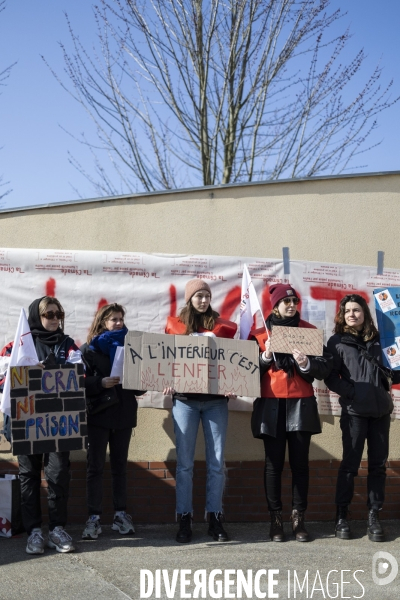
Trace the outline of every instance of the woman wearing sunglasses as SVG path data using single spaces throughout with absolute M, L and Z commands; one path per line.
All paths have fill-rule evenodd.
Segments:
M 125 311 L 121 305 L 114 303 L 101 307 L 96 314 L 90 328 L 86 344 L 81 347 L 86 369 L 86 392 L 88 408 L 87 425 L 88 430 L 87 485 L 88 519 L 82 535 L 82 539 L 97 539 L 102 530 L 100 520 L 102 512 L 103 484 L 103 476 L 107 447 L 109 448 L 112 482 L 113 503 L 115 512 L 112 529 L 123 535 L 135 533 L 131 516 L 126 512 L 127 504 L 127 467 L 129 447 L 133 429 L 137 422 L 137 406 L 136 395 L 142 395 L 144 391 L 123 390 L 119 376 L 110 376 L 117 348 L 122 347 L 128 330 L 124 323 Z
M 293 533 L 297 541 L 306 542 L 310 539 L 304 524 L 304 514 L 307 508 L 307 503 L 309 480 L 309 452 L 311 436 L 321 432 L 321 428 L 316 401 L 312 385 L 314 378 L 323 379 L 329 375 L 332 367 L 332 357 L 325 352 L 323 357 L 308 357 L 294 347 L 292 355 L 280 353 L 271 354 L 269 338 L 274 326 L 312 328 L 311 324 L 301 319 L 297 307 L 300 301 L 296 290 L 288 284 L 278 284 L 270 287 L 270 296 L 273 309 L 266 321 L 268 334 L 264 328 L 254 331 L 250 334 L 258 342 L 260 349 L 261 397 L 255 400 L 251 423 L 253 436 L 263 440 L 265 452 L 264 488 L 271 518 L 270 537 L 272 541 L 281 542 L 285 540 L 282 517 L 281 481 L 287 443 L 292 477 L 292 525 Z
M 74 551 L 72 539 L 64 528 L 67 521 L 67 505 L 69 493 L 70 471 L 69 452 L 51 452 L 43 454 L 25 455 L 18 456 L 21 491 L 21 504 L 23 524 L 28 534 L 26 550 L 27 554 L 44 554 L 45 541 L 42 531 L 42 519 L 40 497 L 42 464 L 44 464 L 44 473 L 48 488 L 48 503 L 49 529 L 47 545 L 62 553 Z M 43 365 L 50 367 L 69 362 L 74 363 L 81 362 L 81 354 L 73 339 L 64 333 L 64 311 L 57 298 L 46 296 L 35 300 L 29 307 L 28 321 L 39 361 Z M 1 353 L 3 357 L 11 355 L 12 343 L 6 346 Z

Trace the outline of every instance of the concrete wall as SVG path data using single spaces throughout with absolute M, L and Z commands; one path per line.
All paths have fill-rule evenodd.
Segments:
M 282 246 L 289 246 L 292 260 L 311 260 L 376 266 L 377 250 L 385 251 L 385 268 L 400 268 L 397 240 L 400 220 L 400 173 L 388 173 L 209 188 L 54 205 L 43 207 L 0 212 L 0 237 L 2 247 L 46 248 L 224 255 L 278 258 L 282 255 Z M 172 425 L 169 411 L 142 408 L 130 453 L 131 461 L 162 461 L 175 459 Z M 231 413 L 226 455 L 227 460 L 260 460 L 263 456 L 263 444 L 250 435 L 250 413 Z M 323 434 L 312 438 L 311 460 L 339 458 L 341 453 L 341 439 L 338 418 L 323 417 Z M 390 455 L 392 459 L 400 458 L 400 421 L 395 421 L 392 428 Z M 196 458 L 204 459 L 204 445 L 199 435 Z

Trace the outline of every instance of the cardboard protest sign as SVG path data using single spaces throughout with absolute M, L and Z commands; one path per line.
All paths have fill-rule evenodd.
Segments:
M 82 364 L 71 365 L 67 364 L 54 368 L 10 367 L 12 438 L 12 451 L 14 455 L 35 454 L 48 452 L 78 450 L 85 448 L 87 431 L 86 418 L 86 407 L 84 381 L 84 369 Z
M 274 326 L 271 335 L 271 352 L 292 354 L 294 347 L 307 355 L 316 356 L 322 356 L 323 352 L 323 330 L 311 328 L 291 327 L 286 327 Z
M 156 391 L 161 391 L 166 387 L 172 387 L 179 393 L 225 394 L 232 393 L 242 396 L 260 397 L 259 351 L 256 343 L 252 341 L 235 340 L 204 336 L 177 336 L 137 332 L 129 332 L 125 339 L 124 370 L 123 387 L 127 389 L 138 389 Z
M 0 413 L 0 452 L 10 452 L 11 450 L 11 445 L 7 440 L 5 437 L 4 432 L 4 426 L 3 415 L 4 414 Z

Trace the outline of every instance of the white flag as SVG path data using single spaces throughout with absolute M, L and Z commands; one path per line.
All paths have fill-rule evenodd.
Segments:
M 253 317 L 259 310 L 263 319 L 263 317 L 261 309 L 255 289 L 248 270 L 247 265 L 244 265 L 242 281 L 241 299 L 240 308 L 240 339 L 247 340 L 253 324 Z
M 1 411 L 11 417 L 10 384 L 10 367 L 15 366 L 32 366 L 38 364 L 39 362 L 33 339 L 26 316 L 24 309 L 21 309 L 20 316 L 15 336 L 8 369 L 5 380 L 0 408 Z

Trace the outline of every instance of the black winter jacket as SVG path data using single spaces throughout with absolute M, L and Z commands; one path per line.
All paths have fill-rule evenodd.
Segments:
M 387 378 L 384 372 L 391 376 L 393 383 L 400 383 L 400 371 L 394 371 L 382 366 L 382 353 L 379 336 L 377 336 L 368 342 L 363 342 L 359 337 L 346 333 L 333 335 L 329 340 L 327 346 L 333 357 L 333 369 L 330 375 L 325 379 L 325 383 L 330 390 L 338 394 L 343 413 L 365 417 L 378 418 L 391 413 L 393 409 L 393 403 Z
M 317 434 L 322 432 L 317 403 L 315 396 L 295 398 L 286 398 L 286 432 L 302 431 Z M 276 437 L 279 406 L 279 398 L 257 398 L 254 403 L 251 421 L 251 425 L 253 437 L 262 439 L 266 435 Z M 296 371 L 306 382 L 311 383 L 316 379 L 321 380 L 329 374 L 332 368 L 332 356 L 328 353 L 324 347 L 323 357 L 308 357 L 310 362 L 310 369 L 306 372 L 302 371 L 296 362 L 295 364 Z M 269 361 L 266 363 L 260 353 L 260 372 L 261 378 L 272 363 Z
M 118 397 L 119 402 L 96 414 L 92 415 L 87 414 L 87 424 L 95 426 L 110 429 L 119 429 L 132 428 L 136 427 L 137 421 L 137 402 L 135 396 L 144 394 L 144 391 L 130 390 L 123 389 L 121 384 L 114 387 Z M 109 356 L 102 353 L 93 351 L 89 347 L 87 343 L 80 348 L 86 368 L 85 386 L 87 397 L 96 396 L 105 390 L 101 382 L 104 377 L 109 377 L 111 372 L 111 364 Z

